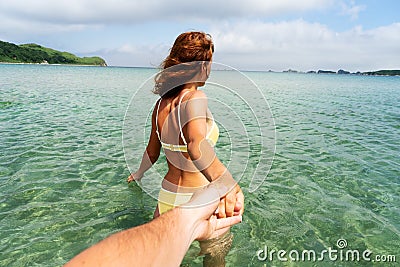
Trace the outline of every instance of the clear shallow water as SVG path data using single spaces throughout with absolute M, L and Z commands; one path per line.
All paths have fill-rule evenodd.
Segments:
M 280 262 L 275 257 L 273 263 L 257 259 L 257 251 L 265 248 L 279 250 L 320 250 L 336 247 L 337 239 L 346 239 L 349 249 L 370 250 L 376 255 L 395 255 L 400 262 L 400 77 L 376 77 L 288 74 L 248 72 L 248 76 L 256 83 L 269 101 L 276 123 L 276 152 L 271 170 L 262 186 L 254 193 L 249 194 L 245 178 L 242 183 L 246 198 L 246 210 L 243 224 L 234 227 L 235 240 L 227 259 L 228 266 L 298 265 L 305 266 L 319 265 L 328 266 L 374 265 L 370 262 L 325 261 L 321 264 L 317 262 Z M 0 65 L 0 266 L 60 266 L 86 247 L 113 233 L 151 220 L 156 201 L 135 186 L 129 186 L 124 182 L 129 173 L 125 161 L 121 139 L 124 115 L 133 93 L 154 71 L 149 69 L 19 65 Z M 194 258 L 198 251 L 193 245 L 183 263 L 190 266 L 201 266 L 201 258 Z M 224 159 L 227 143 L 223 135 L 216 152 Z M 138 108 L 138 118 L 146 115 Z M 255 168 L 256 162 L 250 159 L 249 164 Z

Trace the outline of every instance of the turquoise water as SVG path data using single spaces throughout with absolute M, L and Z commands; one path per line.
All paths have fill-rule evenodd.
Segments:
M 377 77 L 247 72 L 247 76 L 255 82 L 267 99 L 273 113 L 276 127 L 276 150 L 271 169 L 258 166 L 265 172 L 266 180 L 255 192 L 249 193 L 247 179 L 241 181 L 246 197 L 246 209 L 243 223 L 233 228 L 235 239 L 227 260 L 227 266 L 330 266 L 387 265 L 375 262 L 338 260 L 285 262 L 279 260 L 275 254 L 273 260 L 259 260 L 256 253 L 267 246 L 269 250 L 314 250 L 318 252 L 330 248 L 337 249 L 337 240 L 346 239 L 347 249 L 372 251 L 371 259 L 376 255 L 396 255 L 397 265 L 400 260 L 400 77 Z M 115 232 L 144 223 L 151 219 L 156 201 L 135 185 L 127 185 L 125 181 L 129 173 L 121 140 L 125 113 L 133 95 L 143 82 L 155 73 L 152 69 L 19 65 L 0 65 L 0 266 L 60 266 L 86 247 Z M 229 160 L 229 140 L 227 131 L 223 132 L 216 153 L 235 170 L 241 168 Z M 197 249 L 195 244 L 185 257 L 184 264 L 188 266 L 201 266 L 201 259 L 196 257 Z M 139 121 L 148 115 L 139 108 L 130 108 L 131 116 Z M 250 155 L 250 170 L 258 164 Z M 157 99 L 149 93 L 149 102 Z M 212 112 L 217 116 L 220 110 L 213 108 Z M 270 147 L 251 147 L 256 150 Z M 245 122 L 246 127 L 252 129 L 252 125 Z M 160 166 L 155 167 L 162 171 L 166 167 Z

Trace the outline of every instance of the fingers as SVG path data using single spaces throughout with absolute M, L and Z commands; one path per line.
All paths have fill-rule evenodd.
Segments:
M 225 206 L 225 198 L 222 198 L 219 203 L 218 208 L 218 218 L 224 218 L 226 217 Z
M 224 186 L 218 186 L 215 184 L 211 184 L 203 189 L 197 191 L 189 202 L 180 206 L 185 213 L 190 218 L 195 218 L 196 224 L 196 233 L 195 235 L 197 240 L 203 240 L 212 236 L 215 231 L 232 226 L 238 223 L 242 222 L 242 216 L 244 209 L 244 195 L 239 186 L 235 186 L 228 194 L 221 198 L 221 190 Z
M 229 227 L 242 222 L 242 216 L 240 215 L 236 216 L 234 216 L 226 218 L 217 219 L 216 222 L 216 226 L 215 230 L 219 230 L 224 228 Z
M 244 210 L 244 195 L 240 187 L 238 185 L 238 190 L 236 194 L 236 201 L 234 209 L 234 213 L 236 214 L 237 213 L 241 215 L 243 214 Z
M 234 216 L 237 215 L 241 215 L 243 214 L 243 210 L 242 205 L 241 203 L 237 201 L 235 204 L 234 211 Z
M 200 211 L 209 217 L 209 213 L 216 213 L 218 217 L 226 217 L 225 212 L 225 202 L 221 203 L 221 191 L 226 191 L 226 186 L 212 183 L 207 186 L 203 188 L 196 191 L 193 195 L 191 199 L 188 203 L 182 205 L 182 207 L 190 207 L 195 208 L 204 206 L 208 207 Z M 218 212 L 215 210 L 218 209 Z
M 222 218 L 229 217 L 237 215 L 242 215 L 244 211 L 244 196 L 240 186 L 237 185 L 224 197 L 220 200 L 220 202 L 218 206 L 218 212 L 215 212 L 218 214 L 218 218 Z
M 143 176 L 143 174 L 138 174 L 138 172 L 135 173 L 131 174 L 130 174 L 127 179 L 128 184 L 129 183 L 133 181 L 140 181 Z
M 216 215 L 212 215 L 207 221 L 203 221 L 201 225 L 197 230 L 194 236 L 196 236 L 195 240 L 205 240 L 210 238 L 214 236 L 217 231 L 223 229 L 230 227 L 234 225 L 242 222 L 242 216 L 240 215 L 230 217 L 226 218 L 221 218 L 217 219 Z
M 229 217 L 233 216 L 236 200 L 236 194 L 235 190 L 231 190 L 226 196 L 225 199 L 225 212 L 227 217 Z
M 211 186 L 207 186 L 196 191 L 189 202 L 183 205 L 184 206 L 197 207 L 205 205 L 209 205 L 210 203 L 214 203 L 219 200 L 219 195 L 218 191 L 215 187 Z

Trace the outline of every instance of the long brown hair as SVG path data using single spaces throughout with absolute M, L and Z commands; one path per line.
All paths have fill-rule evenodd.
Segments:
M 183 85 L 191 80 L 195 74 L 201 71 L 202 63 L 211 61 L 214 47 L 211 36 L 203 32 L 186 32 L 179 35 L 176 39 L 166 59 L 162 62 L 161 67 L 163 70 L 156 75 L 155 80 L 155 86 L 153 92 L 160 95 L 163 98 L 167 98 L 175 96 L 183 89 Z

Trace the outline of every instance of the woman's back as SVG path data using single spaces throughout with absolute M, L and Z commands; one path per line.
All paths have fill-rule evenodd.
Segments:
M 182 90 L 177 96 L 159 100 L 155 107 L 155 123 L 156 131 L 165 153 L 168 164 L 168 172 L 165 177 L 166 182 L 164 184 L 168 183 L 168 182 L 181 187 L 196 187 L 203 186 L 209 183 L 209 182 L 193 163 L 187 150 L 187 141 L 191 138 L 184 133 L 187 126 L 187 122 L 191 119 L 197 119 L 195 118 L 188 118 L 188 109 L 187 105 L 188 101 L 197 101 L 193 96 L 194 90 Z M 204 123 L 204 127 L 210 128 L 207 123 Z

